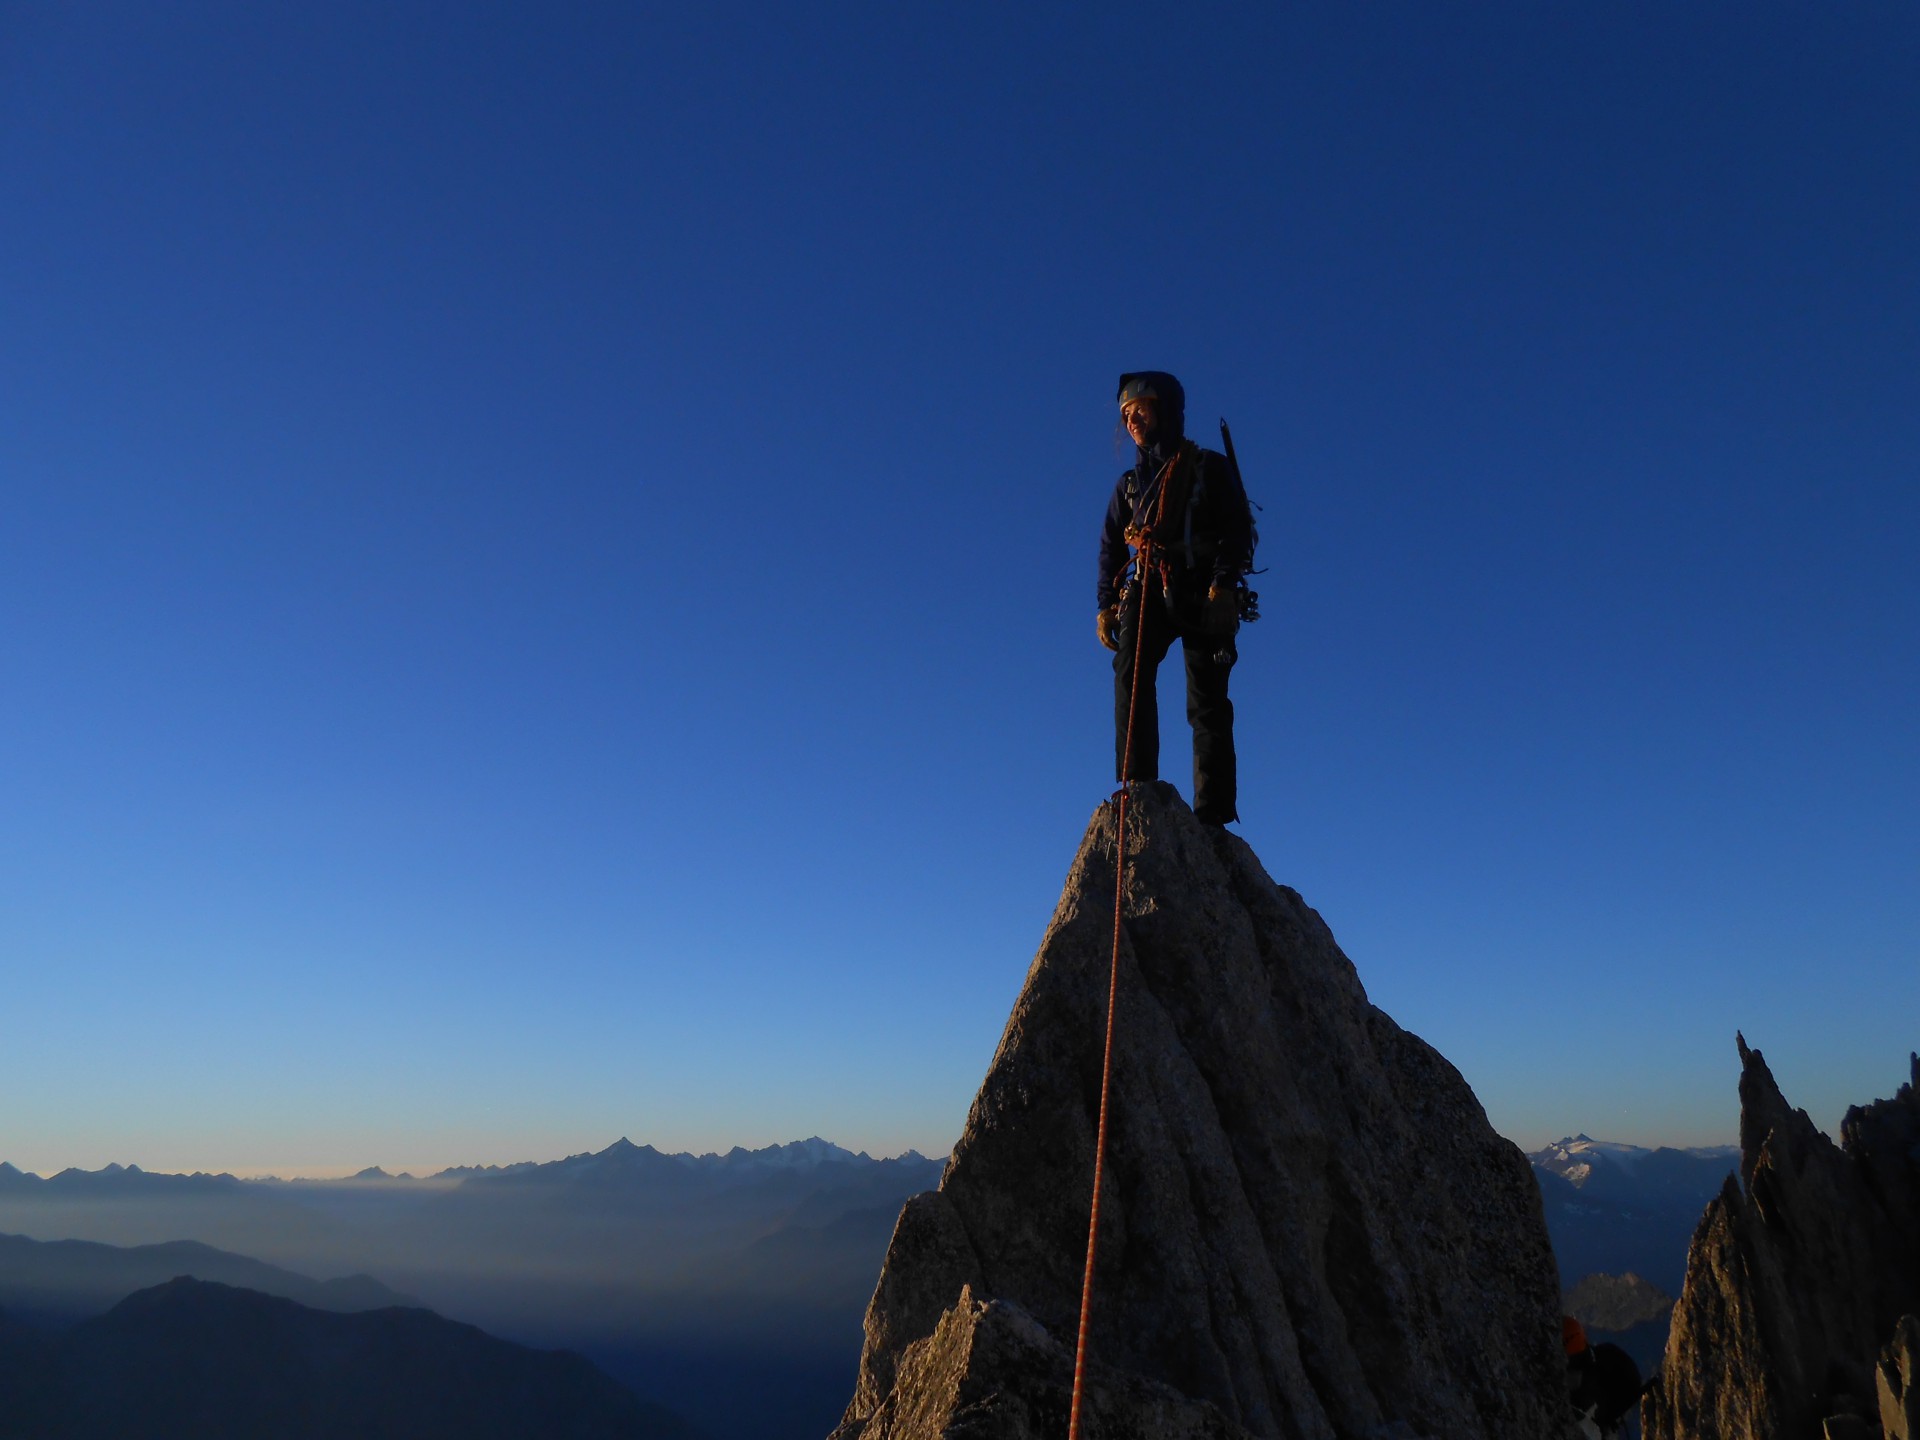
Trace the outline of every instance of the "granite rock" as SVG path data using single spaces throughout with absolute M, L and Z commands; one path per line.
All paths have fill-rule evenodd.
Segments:
M 1920 1320 L 1910 1314 L 1902 1317 L 1892 1338 L 1883 1349 L 1876 1371 L 1877 1405 L 1881 1427 L 1887 1440 L 1920 1440 Z
M 1130 801 L 1110 1129 L 1091 1334 L 1087 1440 L 1144 1434 L 1337 1440 L 1533 1440 L 1567 1433 L 1558 1285 L 1536 1185 L 1522 1152 L 1494 1132 L 1468 1085 L 1446 1059 L 1374 1007 L 1321 917 L 1270 878 L 1242 839 L 1198 822 L 1170 786 L 1148 783 Z M 1063 1435 L 1087 1232 L 1114 910 L 1115 803 L 1097 811 L 939 1189 L 906 1203 L 870 1306 L 857 1388 L 834 1440 Z
M 1825 1434 L 1880 1433 L 1884 1355 L 1902 1317 L 1920 1308 L 1920 1098 L 1920 1057 L 1912 1058 L 1913 1080 L 1890 1099 L 1848 1111 L 1838 1146 L 1785 1100 L 1761 1054 L 1739 1037 L 1742 1156 L 1739 1183 L 1731 1176 L 1695 1230 L 1659 1382 L 1643 1400 L 1642 1421 L 1647 1440 L 1815 1440 Z

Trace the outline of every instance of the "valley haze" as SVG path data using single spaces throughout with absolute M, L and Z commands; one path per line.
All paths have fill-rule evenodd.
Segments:
M 226 1174 L 168 1174 L 119 1165 L 40 1176 L 0 1162 L 0 1311 L 67 1324 L 96 1314 L 132 1289 L 186 1273 L 341 1311 L 416 1303 L 520 1344 L 578 1350 L 647 1399 L 664 1404 L 723 1440 L 818 1440 L 844 1407 L 860 1350 L 861 1320 L 903 1201 L 937 1186 L 946 1162 L 911 1152 L 879 1159 L 814 1138 L 751 1150 L 672 1154 L 625 1139 L 555 1161 L 459 1166 L 411 1179 L 371 1167 L 349 1177 L 241 1178 Z M 1639 1271 L 1673 1294 L 1701 1205 L 1725 1182 L 1733 1151 L 1649 1149 L 1571 1135 L 1531 1155 L 1564 1285 L 1593 1272 Z M 1421 1172 L 1418 1154 L 1405 1157 L 1408 1174 Z
M 184 1273 L 342 1310 L 416 1303 L 520 1345 L 576 1350 L 637 1391 L 724 1437 L 819 1436 L 839 1413 L 857 1360 L 861 1315 L 901 1203 L 937 1183 L 943 1162 L 910 1152 L 878 1159 L 815 1138 L 753 1150 L 673 1155 L 626 1140 L 551 1162 L 459 1167 L 416 1179 L 371 1169 L 349 1178 L 240 1178 L 226 1174 L 164 1174 L 121 1165 L 40 1176 L 0 1163 L 0 1310 L 65 1323 L 85 1319 L 130 1290 Z

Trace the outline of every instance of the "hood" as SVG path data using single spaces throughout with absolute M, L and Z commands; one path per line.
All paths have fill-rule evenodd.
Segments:
M 1116 401 L 1121 403 L 1134 398 L 1154 398 L 1158 403 L 1158 426 L 1152 449 L 1159 456 L 1169 455 L 1184 437 L 1185 394 L 1181 383 L 1171 373 L 1154 371 L 1124 373 L 1120 378 Z

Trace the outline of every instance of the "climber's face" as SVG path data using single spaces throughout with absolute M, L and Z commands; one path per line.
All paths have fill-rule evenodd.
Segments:
M 1158 419 L 1157 402 L 1149 397 L 1129 401 L 1122 411 L 1122 417 L 1130 436 L 1137 446 L 1146 447 L 1157 428 Z

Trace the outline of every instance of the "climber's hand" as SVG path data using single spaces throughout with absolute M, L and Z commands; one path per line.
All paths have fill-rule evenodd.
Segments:
M 1119 608 L 1116 604 L 1099 611 L 1096 618 L 1096 631 L 1101 644 L 1106 648 L 1113 651 L 1118 651 Z

